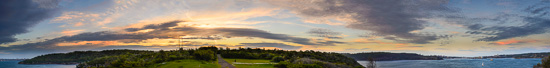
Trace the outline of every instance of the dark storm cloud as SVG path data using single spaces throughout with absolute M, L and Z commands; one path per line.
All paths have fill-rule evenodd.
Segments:
M 488 35 L 476 40 L 477 41 L 495 41 L 517 37 L 523 37 L 531 35 L 538 34 L 546 33 L 550 31 L 550 2 L 542 2 L 528 7 L 524 10 L 528 15 L 507 14 L 498 16 L 498 17 L 491 19 L 487 19 L 492 22 L 503 23 L 522 23 L 522 25 L 514 26 L 487 26 L 479 24 L 471 25 L 467 25 L 468 27 L 471 31 L 466 32 L 466 33 L 471 34 L 475 34 Z
M 34 2 L 30 0 L 3 0 L 0 4 L 0 44 L 11 43 L 9 42 L 14 42 L 18 39 L 14 38 L 15 35 L 25 33 L 29 31 L 28 28 L 29 28 L 36 24 L 45 19 L 51 18 L 53 14 L 55 14 L 57 11 L 55 7 L 57 6 L 58 2 L 54 0 L 39 0 L 35 2 Z
M 287 50 L 293 50 L 302 48 L 302 46 L 294 46 L 281 43 L 239 43 L 242 45 L 236 45 L 239 46 L 244 46 L 254 48 L 269 47 L 274 47 L 281 48 Z
M 313 1 L 295 0 L 276 2 L 280 0 L 267 1 L 274 5 L 281 6 L 285 8 L 293 11 L 297 13 L 302 16 L 309 17 L 330 17 L 334 18 L 343 17 L 348 17 L 354 21 L 344 21 L 348 23 L 347 27 L 349 28 L 372 31 L 379 34 L 386 36 L 394 36 L 394 38 L 398 38 L 402 39 L 411 40 L 410 43 L 415 43 L 420 44 L 431 43 L 428 41 L 437 40 L 438 38 L 434 36 L 423 36 L 409 32 L 416 30 L 420 30 L 425 28 L 426 21 L 420 20 L 418 19 L 425 18 L 430 18 L 436 16 L 442 16 L 437 14 L 445 14 L 445 12 L 455 12 L 456 10 L 451 9 L 444 5 L 449 1 L 445 0 L 317 0 Z
M 342 37 L 337 36 L 341 34 L 340 32 L 335 32 L 331 30 L 327 29 L 317 28 L 314 29 L 310 29 L 307 33 L 312 35 L 314 36 L 327 38 L 332 39 L 342 39 Z

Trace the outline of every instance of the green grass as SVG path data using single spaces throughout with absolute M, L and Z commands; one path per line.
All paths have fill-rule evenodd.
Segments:
M 183 60 L 179 60 L 167 62 L 165 62 L 165 64 L 160 63 L 158 64 L 153 65 L 150 67 L 147 68 L 221 68 L 221 66 L 216 62 L 218 61 L 213 61 L 207 62 L 209 61 L 204 61 L 189 59 L 185 59 Z
M 235 60 L 238 62 L 245 63 L 274 63 L 269 61 L 271 60 L 259 59 L 236 59 L 225 58 L 223 59 L 231 64 L 235 65 L 235 67 L 240 68 L 274 68 L 274 64 L 234 64 L 232 63 L 236 61 Z
M 251 64 L 253 65 L 245 64 L 235 64 L 234 63 L 235 67 L 240 68 L 275 68 L 274 65 L 275 64 Z
M 271 60 L 259 59 L 236 59 L 224 58 L 224 60 L 225 60 L 231 64 L 234 64 L 232 63 L 236 61 L 235 60 L 238 62 L 245 63 L 273 63 L 269 61 Z

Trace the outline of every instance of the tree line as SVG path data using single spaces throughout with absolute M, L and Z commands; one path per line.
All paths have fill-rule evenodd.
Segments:
M 220 48 L 213 46 L 207 46 L 194 49 L 187 49 L 165 50 L 154 51 L 140 50 L 135 50 L 121 49 L 115 50 L 93 51 L 78 51 L 67 53 L 61 53 L 49 54 L 40 56 L 27 60 L 20 62 L 23 63 L 78 63 L 77 68 L 110 68 L 114 67 L 119 68 L 124 68 L 147 67 L 156 64 L 172 61 L 186 59 L 190 59 L 211 62 L 215 62 L 218 60 L 215 54 L 219 54 L 225 58 L 248 59 L 267 59 L 277 63 L 274 67 L 281 68 L 335 68 L 333 67 L 342 68 L 351 68 L 355 67 L 360 68 L 364 68 L 353 59 L 337 53 L 331 52 L 322 52 L 310 50 L 304 50 L 294 51 L 274 49 L 254 48 L 241 48 L 241 47 L 233 49 L 229 48 Z

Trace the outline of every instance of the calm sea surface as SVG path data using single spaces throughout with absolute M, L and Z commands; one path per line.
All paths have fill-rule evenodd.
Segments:
M 380 61 L 376 62 L 377 66 L 377 68 L 532 68 L 532 66 L 537 64 L 541 62 L 540 58 L 519 59 L 509 58 L 497 58 L 492 60 L 494 61 L 490 61 L 490 59 L 454 59 L 434 60 L 408 60 L 388 61 Z M 361 65 L 365 66 L 368 62 L 366 61 L 358 61 Z
M 32 65 L 16 64 L 20 61 L 0 61 L 0 68 L 74 68 L 77 66 L 75 65 L 67 65 L 51 64 L 44 64 L 36 65 Z

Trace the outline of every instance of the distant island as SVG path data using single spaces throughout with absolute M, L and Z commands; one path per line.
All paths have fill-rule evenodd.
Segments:
M 489 56 L 485 56 L 479 58 L 514 58 L 518 59 L 525 58 L 542 58 L 550 56 L 550 52 L 543 52 L 539 53 L 531 53 L 515 54 L 499 55 Z
M 238 68 L 259 68 L 257 67 L 251 67 L 250 64 L 264 64 L 254 66 L 277 68 L 364 68 L 355 60 L 338 53 L 330 52 L 322 52 L 310 50 L 302 51 L 295 51 L 272 49 L 248 48 L 240 48 L 236 49 L 224 48 L 219 48 L 212 46 L 207 47 L 202 47 L 195 49 L 181 49 L 164 51 L 164 50 L 157 51 L 135 50 L 122 49 L 98 51 L 78 51 L 66 53 L 56 53 L 43 55 L 19 62 L 19 64 L 78 64 L 77 68 L 96 68 L 111 67 L 124 68 L 133 67 L 131 68 L 139 67 L 137 68 L 143 67 L 162 68 L 166 67 L 171 68 L 175 67 L 178 68 L 194 68 L 197 66 L 219 68 L 228 65 L 222 65 L 221 61 L 226 61 L 230 63 L 229 67 L 233 65 Z M 254 63 L 256 62 L 262 62 L 260 63 Z
M 513 54 L 506 54 L 490 56 L 469 57 L 465 57 L 449 56 L 433 55 L 427 56 L 414 53 L 400 53 L 382 52 L 364 52 L 360 53 L 340 53 L 348 57 L 354 58 L 355 60 L 364 61 L 368 59 L 368 58 L 372 58 L 377 61 L 383 61 L 402 60 L 438 60 L 449 59 L 458 58 L 477 59 L 496 58 L 513 58 L 517 59 L 528 58 L 542 58 L 550 56 L 550 52 L 533 53 Z
M 368 60 L 370 58 L 374 59 L 376 61 L 383 61 L 400 60 L 442 60 L 444 59 L 440 56 L 425 56 L 413 53 L 399 53 L 381 52 L 364 52 L 362 53 L 341 53 L 344 55 L 356 59 L 354 60 L 364 61 Z

